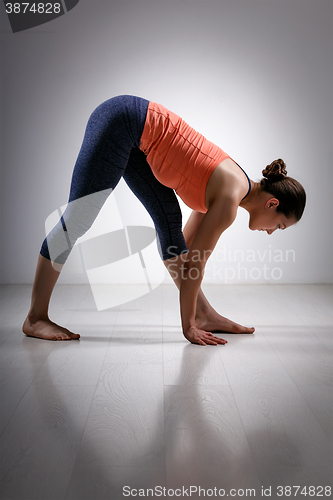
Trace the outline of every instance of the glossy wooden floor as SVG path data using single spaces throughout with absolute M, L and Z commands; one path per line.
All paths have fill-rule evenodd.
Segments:
M 261 487 L 272 488 L 271 498 L 277 498 L 276 486 L 326 486 L 331 484 L 332 460 L 332 288 L 328 286 L 207 286 L 205 292 L 215 307 L 237 321 L 257 328 L 255 335 L 221 335 L 228 340 L 227 346 L 203 347 L 188 344 L 181 334 L 177 290 L 171 285 L 161 286 L 148 295 L 112 310 L 97 312 L 88 286 L 57 286 L 52 303 L 52 318 L 83 336 L 79 342 L 51 342 L 27 338 L 21 334 L 21 325 L 29 304 L 31 286 L 10 285 L 1 287 L 1 500 L 77 500 L 122 499 L 124 485 L 137 490 L 159 486 L 171 489 L 194 486 L 209 489 L 245 489 L 256 488 L 256 498 L 261 498 Z M 299 494 L 295 498 L 308 498 Z M 200 496 L 192 493 L 192 499 Z

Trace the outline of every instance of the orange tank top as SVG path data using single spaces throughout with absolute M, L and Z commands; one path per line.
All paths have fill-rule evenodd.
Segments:
M 205 197 L 206 187 L 210 176 L 219 163 L 230 157 L 224 151 L 197 132 L 178 116 L 161 105 L 150 102 L 148 108 L 145 124 L 139 148 L 147 155 L 147 161 L 156 177 L 162 184 L 175 190 L 182 200 L 192 209 L 203 213 L 207 212 Z

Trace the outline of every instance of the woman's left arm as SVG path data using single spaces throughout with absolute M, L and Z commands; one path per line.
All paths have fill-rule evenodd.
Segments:
M 203 277 L 206 263 L 216 245 L 218 240 L 221 235 L 233 222 L 237 214 L 238 202 L 232 195 L 228 195 L 213 201 L 207 213 L 203 217 L 189 249 L 188 258 L 182 278 L 180 289 L 180 303 L 183 334 L 191 343 L 197 343 L 202 345 L 222 343 L 221 339 L 214 337 L 211 333 L 198 329 L 195 322 L 196 304 L 198 294 Z
M 191 245 L 200 225 L 202 221 L 206 214 L 195 211 L 192 211 L 187 221 L 183 230 L 183 234 L 188 248 L 190 248 Z

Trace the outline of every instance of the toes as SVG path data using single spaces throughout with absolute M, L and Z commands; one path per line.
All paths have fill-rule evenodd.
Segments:
M 62 340 L 77 340 L 81 337 L 80 336 L 78 333 L 74 333 L 69 330 L 68 329 L 68 328 L 61 327 L 61 330 L 66 337 Z
M 66 329 L 65 328 L 65 333 L 71 338 L 69 339 L 76 340 L 80 338 L 80 335 L 78 334 L 76 334 Z
M 69 340 L 76 340 L 80 338 L 80 335 L 78 334 L 73 333 L 66 328 L 61 327 L 63 328 L 62 329 L 63 333 L 67 336 Z
M 80 337 L 80 335 L 78 334 L 70 333 L 71 339 L 76 340 L 78 340 Z
M 70 336 L 64 332 L 55 332 L 52 336 L 51 340 L 61 341 L 65 341 L 72 340 Z
M 241 325 L 235 324 L 231 332 L 232 333 L 241 334 L 245 334 L 243 333 L 249 334 L 253 333 L 255 329 L 253 327 L 251 328 L 246 327 Z

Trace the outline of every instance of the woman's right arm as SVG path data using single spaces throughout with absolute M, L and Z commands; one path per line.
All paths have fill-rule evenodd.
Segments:
M 206 263 L 223 231 L 229 227 L 236 217 L 238 205 L 238 200 L 231 195 L 221 197 L 213 202 L 208 211 L 203 217 L 196 231 L 190 246 L 184 274 L 180 286 L 180 302 L 183 334 L 190 342 L 204 345 L 207 343 L 215 343 L 218 338 L 213 336 L 210 332 L 205 332 L 197 328 L 195 323 L 196 303 L 203 276 Z M 197 216 L 193 216 L 192 220 Z

